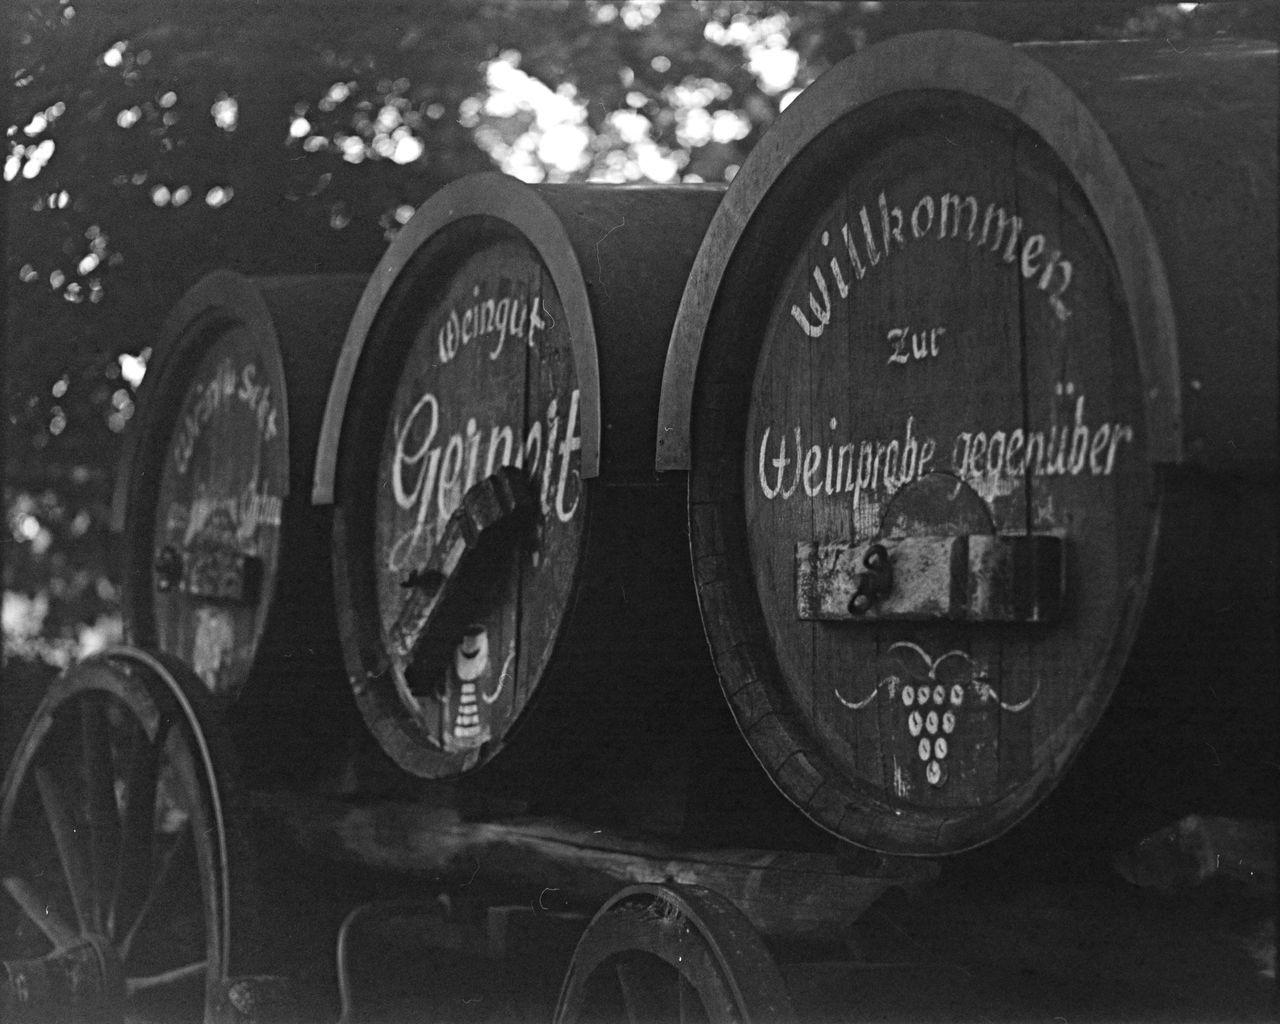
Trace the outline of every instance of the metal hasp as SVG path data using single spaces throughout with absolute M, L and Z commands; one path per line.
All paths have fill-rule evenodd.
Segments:
M 193 547 L 181 553 L 173 545 L 167 545 L 158 553 L 154 566 L 156 591 L 166 592 L 176 588 L 182 593 L 198 599 L 244 605 L 254 605 L 261 595 L 264 567 L 263 559 L 219 545 L 206 544 Z
M 796 618 L 823 621 L 948 620 L 976 622 L 1051 623 L 1062 618 L 1066 601 L 1066 541 L 1057 534 L 1016 535 L 972 534 L 967 535 L 882 538 L 855 544 L 802 542 L 796 545 Z

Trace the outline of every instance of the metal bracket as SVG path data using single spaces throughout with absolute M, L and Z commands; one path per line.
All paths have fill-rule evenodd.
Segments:
M 153 567 L 156 591 L 167 592 L 174 589 L 196 599 L 247 605 L 255 604 L 260 597 L 264 573 L 263 559 L 216 544 L 196 545 L 181 551 L 168 544 L 158 554 Z
M 834 621 L 938 620 L 1019 623 L 1049 623 L 1063 617 L 1066 601 L 1066 540 L 1060 534 L 1006 535 L 988 534 L 881 538 L 856 544 L 803 542 L 796 544 L 796 612 L 799 620 Z

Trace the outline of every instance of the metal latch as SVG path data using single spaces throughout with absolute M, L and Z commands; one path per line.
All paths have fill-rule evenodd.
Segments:
M 796 545 L 796 603 L 798 619 L 826 621 L 946 620 L 979 622 L 1042 623 L 1057 621 L 1064 613 L 1066 597 L 1066 541 L 1062 535 L 1045 533 L 1028 535 L 981 534 L 882 538 L 855 544 L 802 542 Z

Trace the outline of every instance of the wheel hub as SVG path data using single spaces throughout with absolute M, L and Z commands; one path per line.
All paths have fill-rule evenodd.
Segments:
M 65 1020 L 121 1021 L 125 992 L 123 968 L 113 945 L 100 935 L 85 935 L 74 945 L 57 950 L 44 957 L 3 961 L 3 990 L 0 996 L 1 1017 L 12 1024 L 27 1022 Z

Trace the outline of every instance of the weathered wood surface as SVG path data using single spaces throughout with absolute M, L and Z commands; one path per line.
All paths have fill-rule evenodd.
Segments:
M 680 700 L 686 682 L 708 667 L 694 617 L 678 485 L 653 478 L 649 455 L 666 341 L 688 265 L 720 195 L 717 189 L 530 187 L 493 174 L 457 181 L 423 206 L 388 250 L 352 322 L 329 399 L 313 492 L 317 501 L 334 500 L 338 598 L 346 668 L 366 723 L 395 763 L 416 775 L 449 779 L 497 759 L 517 725 L 529 735 L 527 768 L 544 780 L 572 763 L 595 764 L 596 748 L 621 738 L 628 715 L 636 738 Z M 506 465 L 526 474 L 537 499 L 533 524 L 510 532 L 485 574 L 463 567 L 452 585 L 457 607 L 420 633 L 407 660 L 394 639 L 412 594 L 461 500 Z M 514 786 L 532 785 L 517 771 Z
M 330 860 L 427 878 L 439 885 L 477 884 L 564 904 L 590 908 L 632 883 L 672 883 L 703 886 L 732 901 L 764 935 L 797 935 L 847 927 L 891 885 L 918 885 L 936 878 L 937 866 L 930 862 L 896 862 L 896 873 L 870 878 L 841 871 L 833 855 L 749 849 L 692 849 L 556 819 L 466 821 L 455 811 L 422 803 L 363 802 L 359 803 L 256 794 L 257 813 L 280 828 L 303 850 Z
M 1179 357 L 1192 348 L 1222 362 L 1219 339 L 1193 298 L 1217 287 L 1194 238 L 1225 240 L 1211 173 L 1198 163 L 1190 192 L 1174 159 L 1138 173 L 1124 128 L 1145 110 L 1114 98 L 1099 117 L 1042 64 L 1000 44 L 963 33 L 927 33 L 875 47 L 835 69 L 791 105 L 744 165 L 709 228 L 676 319 L 659 416 L 658 469 L 688 469 L 692 544 L 699 599 L 722 685 L 747 740 L 781 789 L 817 823 L 852 841 L 895 853 L 950 853 L 994 838 L 1028 812 L 1060 777 L 1109 701 L 1132 644 L 1160 551 L 1175 567 L 1182 552 L 1159 548 L 1160 504 L 1172 478 L 1158 465 L 1188 461 L 1238 474 L 1275 473 L 1275 298 L 1262 296 L 1231 334 L 1247 371 L 1225 370 L 1213 381 L 1216 407 L 1238 417 L 1230 427 L 1196 404 L 1210 377 L 1183 377 Z M 1050 624 L 836 619 L 802 611 L 821 602 L 796 551 L 864 550 L 933 537 L 1058 535 L 1068 552 L 1062 612 Z M 1274 46 L 1216 43 L 1180 62 L 1151 47 L 1037 47 L 1035 56 L 1089 80 L 1089 96 L 1125 97 L 1129 80 L 1159 79 L 1163 108 L 1175 112 L 1188 92 L 1202 114 L 1219 102 L 1207 87 L 1206 68 L 1229 68 L 1221 102 L 1244 112 L 1204 127 L 1212 138 L 1242 140 L 1241 180 L 1275 181 L 1275 97 L 1245 79 L 1264 65 L 1274 84 Z M 1251 295 L 1276 266 L 1274 204 L 1251 225 L 1232 215 L 1239 252 L 1221 271 Z M 954 715 L 951 732 L 926 730 L 927 713 Z M 1144 203 L 1161 188 L 1167 204 L 1156 221 Z M 1275 616 L 1272 600 L 1247 616 L 1255 625 Z M 1257 566 L 1274 578 L 1274 542 Z M 1039 587 L 1035 565 L 1016 587 Z

